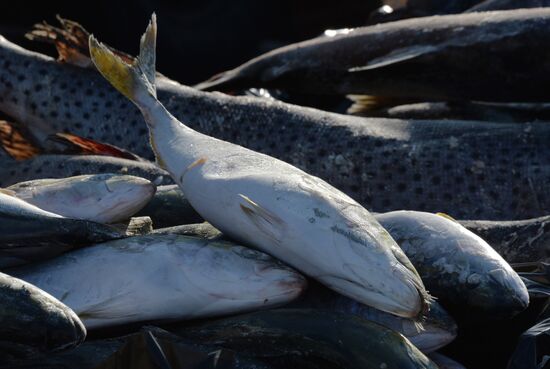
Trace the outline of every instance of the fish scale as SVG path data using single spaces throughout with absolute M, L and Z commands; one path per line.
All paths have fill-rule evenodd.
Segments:
M 325 180 L 346 193 L 371 210 L 381 212 L 402 209 L 446 212 L 457 218 L 500 220 L 530 218 L 545 215 L 550 206 L 546 185 L 550 179 L 550 125 L 539 123 L 524 124 L 459 121 L 423 121 L 352 117 L 251 97 L 233 97 L 217 93 L 201 92 L 165 78 L 157 78 L 158 98 L 174 116 L 200 132 L 279 158 Z M 0 42 L 0 110 L 29 126 L 33 132 L 67 132 L 116 145 L 149 159 L 153 158 L 147 135 L 147 128 L 138 110 L 110 86 L 96 71 L 59 63 L 48 57 L 24 50 L 2 38 Z M 2 171 L 2 177 L 9 175 Z

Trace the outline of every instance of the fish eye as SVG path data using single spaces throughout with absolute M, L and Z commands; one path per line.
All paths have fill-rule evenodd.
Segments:
M 481 277 L 480 275 L 476 273 L 472 273 L 472 274 L 468 276 L 467 281 L 466 280 L 467 287 L 472 289 L 477 287 L 481 282 Z

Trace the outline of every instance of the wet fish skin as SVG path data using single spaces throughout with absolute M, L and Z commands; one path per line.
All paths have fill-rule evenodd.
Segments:
M 78 346 L 86 338 L 86 330 L 80 320 L 72 310 L 45 292 L 30 284 L 0 272 L 0 299 L 1 303 L 0 316 L 0 350 L 1 362 L 9 358 L 22 358 L 34 356 L 42 353 L 58 351 Z
M 15 196 L 42 209 L 70 218 L 88 220 L 101 223 L 113 223 L 128 219 L 147 204 L 154 195 L 156 188 L 150 181 L 139 177 L 125 175 L 105 174 L 97 175 L 83 175 L 58 179 L 45 179 L 22 182 L 8 187 L 8 190 L 13 191 Z
M 351 117 L 250 97 L 233 97 L 216 93 L 204 93 L 160 77 L 157 82 L 159 100 L 179 119 L 200 132 L 279 158 L 327 181 L 352 197 L 370 210 L 380 212 L 405 209 L 447 213 L 458 219 L 524 219 L 546 215 L 550 202 L 546 184 L 550 171 L 550 127 L 545 123 L 523 124 L 509 124 L 457 121 L 414 121 Z M 149 159 L 153 157 L 149 144 L 146 125 L 137 109 L 111 87 L 96 71 L 58 63 L 50 58 L 24 50 L 4 39 L 0 43 L 0 110 L 29 125 L 31 131 L 38 132 L 42 126 L 49 134 L 64 131 L 117 145 Z M 0 165 L 0 186 L 44 176 L 42 165 L 15 168 L 11 165 Z M 64 176 L 98 173 L 76 166 L 70 172 L 65 168 L 48 176 Z M 150 173 L 128 172 L 154 181 L 159 171 L 155 169 Z M 118 168 L 106 168 L 103 172 L 118 172 Z M 24 81 L 18 81 L 17 75 L 23 75 Z M 58 171 L 48 167 L 47 172 Z M 161 184 L 172 184 L 167 180 Z
M 11 267 L 41 260 L 58 255 L 71 249 L 104 241 L 121 238 L 125 235 L 112 227 L 98 223 L 82 220 L 64 218 L 58 215 L 45 211 L 14 197 L 0 193 L 0 269 Z
M 452 317 L 436 302 L 432 302 L 429 313 L 423 318 L 421 323 L 411 319 L 402 318 L 373 308 L 336 293 L 317 283 L 310 281 L 307 291 L 297 300 L 290 303 L 284 308 L 304 308 L 317 310 L 319 309 L 354 315 L 366 320 L 379 324 L 402 334 L 416 347 L 424 353 L 432 352 L 450 343 L 457 336 L 457 327 Z
M 198 343 L 219 345 L 275 365 L 279 364 L 283 367 L 308 367 L 314 363 L 318 367 L 323 367 L 323 363 L 331 368 L 366 369 L 383 367 L 404 369 L 411 368 L 438 368 L 404 337 L 382 326 L 351 315 L 310 309 L 276 309 L 236 316 L 187 328 L 170 327 L 169 329 L 182 337 L 191 339 Z
M 435 214 L 411 211 L 397 211 L 376 215 L 376 218 L 397 242 L 419 272 L 428 290 L 443 302 L 444 306 L 463 307 L 477 313 L 498 319 L 512 317 L 527 308 L 529 301 L 527 289 L 518 275 L 500 255 L 483 240 L 454 221 Z
M 550 216 L 546 216 L 538 218 L 514 221 L 499 221 L 469 220 L 459 221 L 462 225 L 482 238 L 494 248 L 504 259 L 510 263 L 516 263 L 531 262 L 545 259 L 550 256 Z
M 10 270 L 13 275 L 36 285 L 55 296 L 74 310 L 88 329 L 92 329 L 144 321 L 169 321 L 221 315 L 275 306 L 296 298 L 306 286 L 306 280 L 299 274 L 265 254 L 230 243 L 173 235 L 146 235 L 108 242 L 80 249 L 39 264 Z M 118 283 L 112 284 L 112 277 L 116 274 Z
M 546 0 L 523 0 L 519 1 L 515 0 L 485 0 L 469 8 L 466 12 L 477 12 L 486 11 L 503 10 L 507 10 L 521 8 L 531 8 L 546 7 L 550 6 L 550 1 Z
M 539 121 L 550 121 L 550 106 L 547 104 L 523 104 L 526 106 L 515 106 L 511 104 L 481 104 L 461 102 L 421 102 L 394 106 L 387 108 L 373 110 L 363 113 L 367 116 L 372 117 L 381 117 L 398 119 L 461 120 L 471 120 L 491 122 L 513 122 L 517 123 Z
M 550 23 L 550 9 L 539 8 L 414 18 L 356 29 L 333 37 L 320 37 L 283 47 L 264 54 L 234 69 L 216 76 L 198 85 L 198 89 L 225 91 L 232 91 L 254 87 L 274 88 L 303 93 L 344 95 L 348 94 L 369 95 L 397 98 L 415 98 L 426 101 L 441 100 L 496 101 L 548 101 L 550 94 L 546 88 L 550 83 L 543 55 L 535 56 L 542 46 L 541 42 L 548 37 L 548 30 Z M 542 71 L 534 76 L 532 70 Z
M 161 228 L 201 222 L 203 218 L 194 210 L 177 185 L 158 186 L 154 198 L 142 209 L 135 216 L 149 216 L 152 220 L 155 228 Z
M 167 172 L 152 163 L 146 162 L 141 162 L 118 158 L 103 156 L 41 155 L 36 157 L 22 161 L 16 161 L 8 158 L 0 159 L 0 186 L 5 187 L 26 181 L 47 178 L 63 178 L 87 174 L 94 174 L 109 173 L 126 175 L 127 174 L 147 179 L 156 184 L 171 184 L 172 180 Z

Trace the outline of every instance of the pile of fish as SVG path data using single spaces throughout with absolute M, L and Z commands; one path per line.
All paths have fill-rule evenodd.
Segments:
M 389 21 L 357 29 L 329 30 L 317 38 L 277 49 L 191 88 L 158 74 L 155 68 L 157 24 L 154 14 L 140 42 L 139 55 L 135 58 L 100 42 L 77 23 L 60 17 L 61 29 L 42 22 L 27 37 L 55 44 L 59 60 L 24 49 L 0 37 L 0 151 L 0 368 L 402 368 L 465 368 L 503 368 L 542 368 L 548 356 L 531 340 L 548 327 L 550 231 L 550 124 L 545 120 L 550 110 L 550 64 L 543 44 L 550 35 L 550 8 L 511 9 L 510 2 L 493 0 L 461 9 L 464 13 Z M 299 96 L 331 95 L 348 102 L 348 115 L 289 104 Z M 502 338 L 501 352 L 475 343 L 485 337 Z

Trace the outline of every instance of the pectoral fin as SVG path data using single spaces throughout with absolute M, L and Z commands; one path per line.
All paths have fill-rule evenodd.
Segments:
M 277 243 L 280 243 L 282 233 L 284 229 L 285 223 L 282 219 L 275 214 L 264 208 L 246 196 L 241 194 L 239 194 L 242 200 L 240 207 L 245 214 L 256 226 L 259 230 Z
M 16 160 L 27 160 L 40 154 L 42 150 L 24 136 L 24 134 L 19 130 L 16 127 L 13 123 L 6 121 L 0 121 L 0 142 L 2 147 L 10 156 Z
M 395 50 L 384 56 L 372 59 L 366 65 L 355 67 L 348 69 L 348 72 L 354 73 L 359 72 L 367 71 L 384 67 L 400 63 L 414 59 L 418 57 L 432 52 L 438 49 L 438 47 L 433 45 L 419 45 Z

